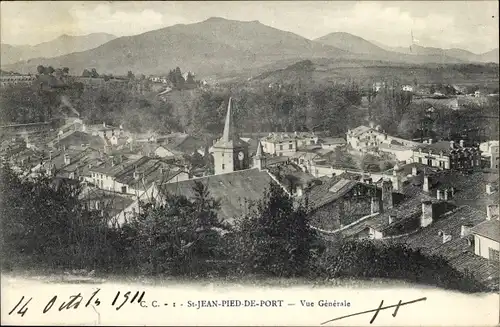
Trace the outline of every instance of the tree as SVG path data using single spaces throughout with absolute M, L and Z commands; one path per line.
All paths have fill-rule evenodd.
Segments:
M 130 227 L 135 230 L 137 235 L 134 241 L 135 246 L 138 250 L 138 259 L 144 261 L 140 264 L 150 273 L 192 274 L 203 273 L 206 259 L 220 257 L 220 236 L 217 228 L 227 227 L 218 220 L 216 212 L 219 203 L 211 198 L 207 188 L 202 183 L 195 183 L 193 188 L 194 200 L 190 200 L 183 196 L 168 194 L 158 202 L 143 206 L 140 215 L 131 222 Z
M 84 69 L 84 71 L 82 73 L 82 77 L 91 77 L 91 73 L 88 69 Z
M 45 68 L 43 65 L 39 65 L 38 64 L 37 69 L 38 74 L 42 75 L 45 74 L 46 69 Z
M 186 83 L 187 84 L 192 85 L 196 84 L 194 78 L 193 74 L 190 72 L 189 71 L 187 76 Z
M 65 75 L 69 75 L 69 68 L 67 67 L 63 67 L 62 70 Z
M 135 79 L 135 77 L 132 71 L 128 71 L 127 76 L 128 79 L 131 80 Z
M 51 66 L 49 66 L 48 68 L 47 66 L 46 73 L 50 75 L 54 73 L 55 71 L 55 69 Z
M 310 227 L 306 207 L 302 205 L 294 207 L 293 199 L 285 193 L 281 187 L 272 181 L 262 200 L 254 205 L 250 213 L 239 222 L 235 249 L 245 271 L 283 277 L 304 276 L 309 272 L 310 264 L 315 258 L 317 249 L 317 237 L 315 233 Z
M 99 75 L 94 67 L 93 69 L 92 67 L 91 73 L 90 73 L 92 78 L 98 78 L 99 76 Z

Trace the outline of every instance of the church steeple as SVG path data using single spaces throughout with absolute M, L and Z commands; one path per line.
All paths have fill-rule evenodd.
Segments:
M 214 167 L 215 174 L 226 173 L 248 168 L 250 164 L 248 154 L 248 144 L 239 138 L 234 127 L 232 113 L 232 98 L 229 98 L 223 133 L 222 137 L 213 145 Z
M 227 113 L 226 116 L 224 128 L 222 140 L 225 142 L 234 141 L 236 137 L 235 136 L 235 132 L 233 124 L 231 109 L 232 103 L 232 99 L 230 96 L 228 103 Z

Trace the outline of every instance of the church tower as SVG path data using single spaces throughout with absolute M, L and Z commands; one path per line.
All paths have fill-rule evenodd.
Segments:
M 231 109 L 232 103 L 232 98 L 229 98 L 228 106 L 222 138 L 217 141 L 213 146 L 214 164 L 214 170 L 215 174 L 221 174 L 249 168 L 250 163 L 250 159 L 248 155 L 248 144 L 239 138 L 237 135 L 233 125 Z

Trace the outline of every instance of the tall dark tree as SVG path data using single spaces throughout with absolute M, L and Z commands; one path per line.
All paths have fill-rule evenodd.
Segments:
M 242 219 L 238 227 L 237 244 L 236 248 L 245 270 L 268 275 L 285 277 L 296 276 L 303 276 L 307 274 L 312 260 L 314 260 L 317 249 L 317 238 L 315 233 L 310 227 L 306 208 L 302 205 L 294 207 L 293 199 L 275 182 L 270 182 L 269 190 L 265 192 L 263 200 L 255 204 L 251 213 Z

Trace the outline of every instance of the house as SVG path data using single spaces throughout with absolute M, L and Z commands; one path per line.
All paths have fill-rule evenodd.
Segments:
M 386 84 L 385 82 L 384 82 L 376 82 L 372 84 L 372 89 L 374 92 L 378 92 L 387 85 Z
M 346 145 L 346 140 L 343 138 L 337 138 L 323 137 L 325 138 L 321 138 L 318 142 L 324 150 L 325 149 L 334 149 L 338 147 L 341 147 Z
M 139 159 L 128 159 L 118 155 L 117 157 L 113 157 L 103 164 L 90 168 L 91 176 L 86 180 L 103 189 L 130 194 L 141 194 L 144 190 L 149 188 L 153 182 L 169 183 L 189 179 L 189 175 L 186 170 L 182 167 L 165 162 L 163 160 L 151 158 L 144 156 Z
M 486 220 L 475 226 L 470 229 L 470 233 L 474 236 L 474 253 L 477 255 L 495 262 L 499 262 L 500 240 L 500 225 L 498 204 L 492 204 L 487 206 L 487 215 Z
M 413 152 L 412 161 L 425 164 L 432 167 L 438 167 L 442 169 L 449 169 L 464 170 L 482 166 L 481 165 L 481 152 L 479 147 L 466 145 L 465 141 L 461 140 L 458 144 L 453 141 L 448 142 L 446 141 L 433 142 L 430 139 L 430 143 L 421 145 L 414 149 Z
M 419 143 L 388 135 L 378 126 L 374 128 L 373 123 L 370 127 L 366 126 L 360 126 L 353 129 L 348 129 L 346 136 L 347 144 L 355 150 L 363 152 L 385 152 L 394 154 L 399 160 L 403 161 L 407 159 L 411 150 L 419 146 L 421 144 Z
M 262 145 L 265 153 L 271 154 L 277 156 L 288 156 L 301 149 L 305 149 L 307 146 L 314 145 L 318 144 L 319 137 L 313 133 L 303 133 L 295 132 L 293 133 L 270 133 L 268 136 L 261 138 Z
M 402 85 L 401 88 L 402 91 L 407 92 L 413 92 L 413 86 L 409 85 Z
M 489 142 L 484 142 L 479 145 L 479 148 L 481 152 L 481 156 L 486 159 L 488 160 L 488 166 L 492 169 L 498 169 L 499 167 L 499 141 L 487 141 Z

